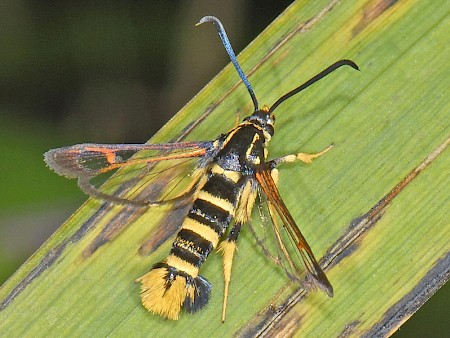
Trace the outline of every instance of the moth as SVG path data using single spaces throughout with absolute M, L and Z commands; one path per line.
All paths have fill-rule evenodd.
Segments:
M 333 64 L 306 82 L 282 96 L 270 107 L 264 105 L 260 109 L 252 87 L 240 66 L 221 22 L 213 16 L 204 16 L 197 25 L 209 22 L 214 24 L 231 61 L 249 93 L 254 106 L 254 112 L 225 134 L 219 135 L 214 141 L 192 142 L 177 142 L 158 144 L 82 144 L 50 150 L 44 154 L 47 165 L 60 175 L 78 179 L 80 188 L 90 195 L 110 202 L 140 206 L 155 206 L 174 202 L 187 197 L 191 203 L 168 256 L 136 281 L 141 283 L 141 297 L 143 306 L 149 311 L 172 320 L 178 319 L 182 308 L 189 313 L 197 312 L 208 303 L 211 291 L 211 283 L 199 274 L 199 270 L 212 250 L 217 248 L 223 256 L 224 291 L 222 317 L 224 322 L 233 260 L 237 239 L 244 224 L 248 224 L 258 196 L 263 196 L 270 217 L 273 221 L 273 229 L 285 270 L 291 278 L 301 282 L 302 273 L 306 272 L 307 284 L 322 289 L 328 296 L 333 297 L 333 288 L 317 261 L 310 247 L 282 199 L 277 187 L 278 175 L 277 165 L 298 160 L 309 163 L 328 152 L 331 146 L 315 154 L 298 153 L 268 160 L 268 145 L 274 135 L 275 111 L 283 102 L 342 66 L 350 66 L 358 71 L 358 66 L 352 61 L 344 59 Z M 120 169 L 111 179 L 120 184 L 132 186 L 148 176 L 152 177 L 155 166 L 165 163 L 182 163 L 194 159 L 196 168 L 189 176 L 190 183 L 173 196 L 153 199 L 143 193 L 143 187 L 128 195 L 119 189 L 107 189 L 108 184 L 98 185 L 94 182 L 98 177 Z M 293 243 L 296 255 L 291 254 L 287 247 Z M 290 243 L 286 243 L 285 230 Z M 176 191 L 177 182 L 172 188 Z

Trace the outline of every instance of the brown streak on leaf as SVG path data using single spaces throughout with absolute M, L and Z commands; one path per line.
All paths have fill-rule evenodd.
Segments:
M 293 313 L 287 313 L 287 315 L 283 316 L 280 321 L 279 321 L 271 328 L 271 332 L 267 335 L 265 332 L 263 336 L 275 337 L 276 338 L 292 337 L 295 333 L 302 322 L 302 317 L 297 314 Z
M 357 35 L 367 27 L 371 22 L 375 20 L 380 16 L 388 9 L 398 2 L 398 0 L 378 0 L 374 1 L 370 0 L 366 4 L 363 9 L 363 13 L 362 17 L 353 30 L 352 29 L 353 37 Z
M 319 13 L 312 18 L 308 20 L 305 24 L 300 25 L 297 30 L 299 32 L 303 33 L 308 31 L 328 13 L 332 10 L 333 10 L 336 5 L 341 1 L 339 0 L 331 0 L 329 4 L 322 9 Z

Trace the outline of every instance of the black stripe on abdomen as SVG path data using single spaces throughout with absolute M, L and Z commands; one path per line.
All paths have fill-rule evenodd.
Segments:
M 205 200 L 198 199 L 194 201 L 187 217 L 195 219 L 201 223 L 210 227 L 220 236 L 222 236 L 232 218 L 229 212 L 228 212 Z
M 179 232 L 173 244 L 172 248 L 171 253 L 197 267 L 199 267 L 205 260 L 213 248 L 213 244 L 208 240 L 202 237 L 202 233 L 197 233 L 191 230 L 182 228 Z
M 237 196 L 239 191 L 239 185 L 231 181 L 222 175 L 212 174 L 208 179 L 204 186 L 203 186 L 202 190 L 207 192 L 217 197 L 228 201 L 235 206 L 237 200 Z

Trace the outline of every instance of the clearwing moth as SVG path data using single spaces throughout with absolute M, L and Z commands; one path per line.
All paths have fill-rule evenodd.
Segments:
M 156 265 L 147 273 L 136 280 L 141 283 L 141 296 L 144 307 L 151 312 L 173 320 L 178 319 L 182 308 L 189 313 L 197 312 L 209 302 L 211 286 L 207 279 L 199 275 L 199 269 L 214 248 L 223 253 L 224 291 L 222 317 L 224 322 L 233 259 L 237 239 L 244 223 L 248 223 L 258 195 L 264 196 L 268 212 L 273 222 L 273 228 L 285 270 L 289 277 L 305 285 L 320 288 L 329 296 L 333 297 L 333 288 L 315 258 L 312 251 L 280 196 L 277 187 L 278 174 L 277 165 L 298 160 L 308 163 L 329 151 L 331 146 L 320 152 L 313 154 L 298 153 L 268 160 L 267 146 L 274 133 L 274 110 L 283 102 L 342 66 L 349 66 L 357 70 L 357 65 L 352 61 L 344 59 L 336 62 L 306 82 L 282 96 L 270 107 L 264 106 L 260 109 L 252 87 L 238 62 L 221 22 L 213 16 L 204 16 L 197 25 L 207 22 L 214 24 L 230 59 L 249 93 L 254 105 L 254 112 L 231 130 L 212 141 L 198 142 L 179 142 L 159 144 L 82 144 L 50 150 L 45 153 L 45 160 L 49 167 L 59 174 L 71 178 L 78 178 L 81 189 L 93 196 L 110 202 L 143 206 L 154 206 L 190 197 L 191 204 L 167 257 Z M 122 196 L 116 192 L 110 192 L 92 183 L 97 176 L 123 168 L 132 168 L 138 175 L 129 179 L 116 174 L 118 183 L 133 183 L 149 174 L 153 165 L 167 161 L 183 161 L 196 158 L 196 168 L 190 177 L 191 182 L 183 192 L 172 198 L 153 200 L 140 194 L 134 196 Z M 287 242 L 281 231 L 287 231 L 287 236 L 297 251 L 295 257 L 290 255 Z M 299 278 L 305 270 L 306 278 Z

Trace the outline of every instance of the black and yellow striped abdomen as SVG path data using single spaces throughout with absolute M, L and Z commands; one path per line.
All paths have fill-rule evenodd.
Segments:
M 194 312 L 202 308 L 209 300 L 211 286 L 209 282 L 198 274 L 200 268 L 212 250 L 217 247 L 222 237 L 233 220 L 240 226 L 247 219 L 253 205 L 255 193 L 253 189 L 252 182 L 255 166 L 264 162 L 267 137 L 259 126 L 249 122 L 244 122 L 217 141 L 217 152 L 215 158 L 207 168 L 201 180 L 192 205 L 187 214 L 175 239 L 168 257 L 154 266 L 150 272 L 138 279 L 143 284 L 141 293 L 144 306 L 150 311 L 170 319 L 178 319 L 179 313 L 182 307 L 188 312 Z M 229 240 L 236 240 L 239 230 L 229 232 Z
M 223 174 L 217 173 L 210 171 L 206 182 L 200 190 L 187 215 L 175 240 L 167 261 L 176 261 L 177 265 L 173 266 L 181 271 L 190 273 L 193 277 L 197 275 L 198 270 L 212 250 L 218 243 L 234 216 L 238 197 L 241 190 L 242 183 L 234 182 Z M 172 258 L 173 255 L 177 260 Z

